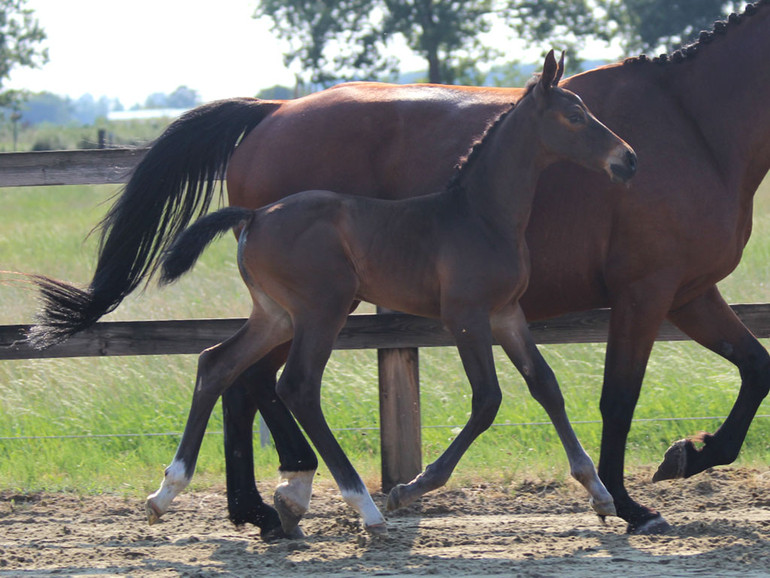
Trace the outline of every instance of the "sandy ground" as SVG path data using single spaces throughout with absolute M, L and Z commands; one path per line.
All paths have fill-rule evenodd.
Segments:
M 237 529 L 226 520 L 223 491 L 184 493 L 161 522 L 151 527 L 144 521 L 142 501 L 113 496 L 82 497 L 64 494 L 0 495 L 0 576 L 349 576 L 449 575 L 466 577 L 499 575 L 535 577 L 558 576 L 593 577 L 608 573 L 618 576 L 740 576 L 748 578 L 770 575 L 770 472 L 727 468 L 704 473 L 690 480 L 649 484 L 651 472 L 636 473 L 627 484 L 635 496 L 662 511 L 675 529 L 663 536 L 626 536 L 624 523 L 616 518 L 603 525 L 589 510 L 581 488 L 570 482 L 563 485 L 521 482 L 505 487 L 488 485 L 434 493 L 408 509 L 388 515 L 390 531 L 388 538 L 373 538 L 362 532 L 358 520 L 342 502 L 335 487 L 320 487 L 314 492 L 310 512 L 302 525 L 307 537 L 303 540 L 264 544 L 254 528 Z M 384 496 L 377 495 L 378 504 L 383 505 Z

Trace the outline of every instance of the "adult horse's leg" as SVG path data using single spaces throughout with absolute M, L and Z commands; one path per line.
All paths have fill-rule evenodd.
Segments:
M 231 521 L 238 525 L 250 523 L 260 527 L 262 538 L 268 540 L 284 537 L 279 516 L 276 510 L 264 503 L 256 487 L 254 476 L 252 433 L 256 411 L 260 411 L 272 434 L 280 461 L 279 469 L 282 478 L 281 491 L 295 497 L 293 501 L 303 513 L 309 503 L 312 481 L 317 465 L 317 458 L 295 421 L 275 392 L 276 373 L 285 360 L 288 346 L 284 345 L 278 348 L 249 368 L 223 393 L 224 443 L 226 464 L 228 508 Z M 298 537 L 302 533 L 298 529 L 291 537 Z
M 565 409 L 564 400 L 554 373 L 540 353 L 531 335 L 524 315 L 519 306 L 515 305 L 496 315 L 492 320 L 493 335 L 524 378 L 534 399 L 539 402 L 546 411 L 557 432 L 568 457 L 571 475 L 585 487 L 591 496 L 590 502 L 595 511 L 601 516 L 615 515 L 616 511 L 612 497 L 600 480 L 593 462 L 581 445 L 570 423 Z
M 164 479 L 159 489 L 148 497 L 145 507 L 148 521 L 152 524 L 164 514 L 173 500 L 189 483 L 193 475 L 200 447 L 211 412 L 217 400 L 230 384 L 248 367 L 280 344 L 291 339 L 291 321 L 287 318 L 270 319 L 252 314 L 251 318 L 235 335 L 224 342 L 203 352 L 199 358 L 198 369 L 192 403 L 183 435 L 171 465 L 166 469 Z
M 702 434 L 697 440 L 705 444 L 698 450 L 692 440 L 679 440 L 667 451 L 663 462 L 654 476 L 654 481 L 692 476 L 712 466 L 732 463 L 738 455 L 750 425 L 759 406 L 768 393 L 770 386 L 770 357 L 765 349 L 750 332 L 728 305 L 714 286 L 706 293 L 669 315 L 670 320 L 692 339 L 735 364 L 740 371 L 741 385 L 737 399 L 726 420 L 714 434 Z
M 374 503 L 363 482 L 332 433 L 323 414 L 320 395 L 322 374 L 332 352 L 333 344 L 347 317 L 347 309 L 342 309 L 339 315 L 333 317 L 335 308 L 317 304 L 315 311 L 293 312 L 294 326 L 294 336 L 286 365 L 277 385 L 278 394 L 303 428 L 321 456 L 340 489 L 343 499 L 361 515 L 365 529 L 376 534 L 386 534 L 387 530 L 384 518 Z M 294 515 L 284 519 L 284 509 L 279 507 L 284 531 L 290 533 L 298 520 Z
M 457 464 L 474 440 L 492 424 L 497 413 L 502 397 L 496 374 L 492 349 L 492 338 L 488 315 L 484 311 L 465 315 L 454 316 L 450 319 L 442 319 L 454 338 L 466 373 L 472 389 L 472 401 L 471 414 L 467 423 L 450 445 L 438 459 L 426 467 L 423 473 L 407 484 L 400 484 L 393 488 L 389 494 L 387 505 L 389 511 L 408 505 L 426 493 L 443 486 L 451 475 Z
M 312 483 L 318 464 L 317 457 L 291 414 L 276 394 L 276 374 L 286 360 L 290 345 L 284 344 L 245 371 L 223 395 L 222 399 L 228 507 L 230 520 L 237 525 L 251 523 L 260 527 L 263 539 L 277 539 L 281 537 L 281 523 L 277 512 L 263 502 L 255 483 L 252 434 L 255 415 L 259 410 L 271 432 L 280 461 L 279 471 L 282 480 L 276 491 L 275 504 L 281 511 L 280 517 L 288 521 L 293 516 L 297 523 L 308 507 L 312 491 Z M 351 308 L 351 312 L 358 306 L 356 301 Z M 300 531 L 289 537 L 299 536 Z
M 669 308 L 670 302 L 656 296 L 654 284 L 641 285 L 626 291 L 612 302 L 612 307 L 605 365 L 605 372 L 600 404 L 603 423 L 599 469 L 599 476 L 613 497 L 618 516 L 628 523 L 628 533 L 660 533 L 669 529 L 669 525 L 659 513 L 634 501 L 629 495 L 624 484 L 624 458 L 627 439 L 647 364 L 659 327 Z

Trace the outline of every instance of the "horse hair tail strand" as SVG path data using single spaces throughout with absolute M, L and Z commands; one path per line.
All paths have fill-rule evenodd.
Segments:
M 252 98 L 234 98 L 205 104 L 186 113 L 170 125 L 152 146 L 133 172 L 126 186 L 97 228 L 100 233 L 98 261 L 93 278 L 87 289 L 80 289 L 62 282 L 40 276 L 33 278 L 41 292 L 43 307 L 27 337 L 33 346 L 43 348 L 62 342 L 70 336 L 91 326 L 101 317 L 115 309 L 123 299 L 156 271 L 161 255 L 192 220 L 206 213 L 215 195 L 217 181 L 223 178 L 230 158 L 241 138 L 281 105 L 279 101 L 264 101 Z

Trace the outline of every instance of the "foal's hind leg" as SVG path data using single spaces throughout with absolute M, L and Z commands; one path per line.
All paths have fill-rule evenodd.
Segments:
M 408 505 L 426 493 L 443 486 L 451 475 L 459 461 L 475 439 L 493 423 L 501 402 L 501 393 L 495 370 L 492 348 L 492 340 L 488 315 L 482 311 L 476 311 L 463 315 L 454 315 L 443 320 L 454 336 L 462 362 L 472 389 L 472 406 L 469 420 L 456 438 L 438 459 L 426 467 L 424 472 L 407 484 L 400 484 L 393 488 L 389 494 L 387 506 L 389 511 Z
M 585 487 L 591 496 L 590 504 L 600 516 L 615 515 L 616 511 L 612 497 L 599 478 L 593 462 L 581 445 L 572 428 L 565 409 L 564 402 L 558 383 L 551 369 L 540 353 L 532 337 L 522 310 L 517 304 L 510 306 L 493 317 L 493 334 L 508 356 L 525 379 L 531 394 L 545 409 L 557 432 L 567 455 L 570 466 L 571 475 Z
M 291 338 L 291 323 L 287 316 L 269 319 L 266 315 L 253 315 L 235 335 L 224 342 L 203 352 L 199 358 L 198 369 L 192 403 L 183 435 L 172 463 L 166 470 L 164 479 L 159 489 L 148 497 L 145 508 L 149 523 L 154 523 L 167 511 L 171 502 L 189 483 L 193 475 L 200 447 L 207 423 L 216 401 L 225 389 L 250 365 L 281 343 Z
M 331 354 L 334 342 L 345 321 L 347 309 L 343 308 L 335 318 L 329 318 L 328 311 L 335 311 L 333 307 L 318 306 L 317 311 L 322 313 L 294 314 L 295 330 L 289 357 L 277 387 L 278 394 L 303 428 L 326 464 L 337 484 L 345 501 L 361 515 L 365 529 L 376 534 L 383 534 L 387 532 L 384 518 L 372 500 L 362 480 L 350 462 L 329 428 L 322 411 L 320 393 L 323 370 Z M 289 527 L 283 526 L 287 532 L 294 521 L 289 519 Z

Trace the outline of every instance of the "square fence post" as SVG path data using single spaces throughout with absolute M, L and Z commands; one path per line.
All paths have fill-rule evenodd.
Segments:
M 418 348 L 378 349 L 378 363 L 380 414 L 382 491 L 388 493 L 396 484 L 409 482 L 422 471 L 421 446 L 421 423 L 420 406 Z M 387 314 L 387 310 L 378 309 L 378 313 Z

